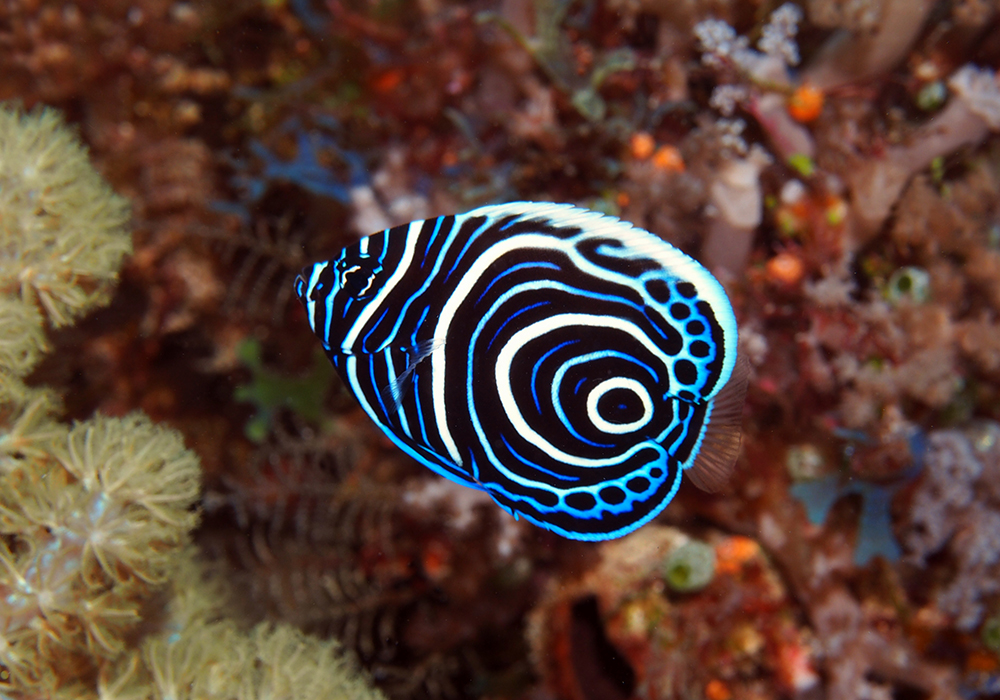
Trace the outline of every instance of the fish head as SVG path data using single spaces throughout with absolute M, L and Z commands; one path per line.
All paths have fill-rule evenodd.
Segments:
M 362 349 L 358 344 L 359 339 L 350 334 L 350 329 L 355 328 L 359 320 L 371 316 L 379 301 L 379 294 L 383 289 L 390 271 L 385 268 L 381 242 L 382 233 L 364 238 L 359 242 L 345 248 L 334 258 L 306 266 L 295 280 L 294 289 L 306 310 L 309 323 L 328 351 L 349 355 Z

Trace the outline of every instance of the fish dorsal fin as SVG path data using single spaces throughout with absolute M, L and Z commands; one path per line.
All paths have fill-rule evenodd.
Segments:
M 708 424 L 697 456 L 693 464 L 684 473 L 699 488 L 708 492 L 718 491 L 732 474 L 741 445 L 742 414 L 750 368 L 749 362 L 742 354 L 738 358 L 729 380 L 720 392 L 711 400 L 712 406 Z
M 418 343 L 415 347 L 405 348 L 408 358 L 407 366 L 396 378 L 392 383 L 384 388 L 381 393 L 384 403 L 392 405 L 392 410 L 397 412 L 410 385 L 413 372 L 419 363 L 428 357 L 438 348 L 444 344 L 444 340 L 432 339 Z

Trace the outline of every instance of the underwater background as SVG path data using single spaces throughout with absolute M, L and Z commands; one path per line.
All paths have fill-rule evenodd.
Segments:
M 1000 697 L 1000 85 L 1000 3 L 987 0 L 242 0 L 218 1 L 21 0 L 0 4 L 0 318 L 0 698 L 497 698 L 604 700 L 636 698 L 970 699 Z M 718 494 L 684 485 L 663 514 L 624 538 L 600 543 L 571 541 L 508 516 L 484 494 L 444 480 L 402 453 L 369 421 L 322 354 L 292 287 L 296 273 L 367 234 L 414 220 L 515 200 L 568 202 L 620 216 L 693 255 L 719 278 L 732 300 L 750 373 L 737 471 Z

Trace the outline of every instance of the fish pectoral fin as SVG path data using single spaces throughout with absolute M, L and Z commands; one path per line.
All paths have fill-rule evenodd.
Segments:
M 407 365 L 391 384 L 382 389 L 381 394 L 384 403 L 393 405 L 392 411 L 398 410 L 405 395 L 412 383 L 411 381 L 413 373 L 419 363 L 428 357 L 438 348 L 444 345 L 444 340 L 432 339 L 418 343 L 415 347 L 403 349 L 408 358 Z
M 708 492 L 715 492 L 721 489 L 732 473 L 740 450 L 743 408 L 749 375 L 750 366 L 745 356 L 739 356 L 729 381 L 712 400 L 712 408 L 700 449 L 693 464 L 683 472 L 699 488 Z

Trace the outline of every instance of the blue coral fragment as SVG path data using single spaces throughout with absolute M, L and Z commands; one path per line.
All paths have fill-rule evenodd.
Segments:
M 803 504 L 810 522 L 815 525 L 822 525 L 834 504 L 844 496 L 858 495 L 863 499 L 853 560 L 857 566 L 864 566 L 879 555 L 890 561 L 898 561 L 901 555 L 901 548 L 893 533 L 891 514 L 892 499 L 897 491 L 904 483 L 913 479 L 922 471 L 927 445 L 926 435 L 917 429 L 908 439 L 912 464 L 899 475 L 899 481 L 886 485 L 851 479 L 845 481 L 842 475 L 834 474 L 812 480 L 795 483 L 790 488 L 791 495 Z M 853 443 L 867 443 L 870 439 L 865 433 L 838 428 L 833 431 L 835 435 Z M 849 444 L 847 451 L 852 453 L 854 446 Z
M 284 122 L 279 131 L 293 135 L 296 142 L 296 154 L 292 160 L 284 160 L 258 140 L 251 141 L 249 147 L 261 169 L 259 174 L 249 174 L 250 165 L 243 159 L 232 159 L 237 172 L 232 183 L 244 192 L 244 199 L 255 202 L 263 196 L 272 183 L 283 182 L 295 185 L 318 196 L 329 198 L 345 204 L 350 201 L 350 192 L 353 187 L 367 183 L 369 179 L 365 162 L 361 154 L 341 147 L 336 137 L 326 132 L 339 126 L 334 120 L 315 119 L 319 124 L 317 128 L 309 129 L 297 117 Z M 331 168 L 331 162 L 340 165 L 338 169 Z M 345 171 L 346 178 L 336 171 Z
M 877 556 L 882 556 L 888 561 L 897 561 L 901 554 L 901 549 L 893 534 L 890 509 L 892 498 L 899 485 L 886 486 L 860 481 L 849 481 L 843 484 L 839 475 L 834 474 L 815 480 L 793 484 L 790 489 L 791 495 L 803 503 L 811 523 L 821 525 L 835 502 L 847 495 L 861 495 L 862 507 L 853 561 L 857 566 L 864 566 Z

